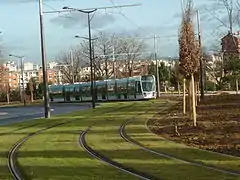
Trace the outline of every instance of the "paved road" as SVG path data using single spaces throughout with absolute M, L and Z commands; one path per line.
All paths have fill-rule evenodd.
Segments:
M 44 117 L 44 109 L 43 105 L 33 105 L 35 106 L 30 106 L 22 107 L 24 106 L 18 107 L 1 107 L 0 110 L 0 126 L 16 123 L 31 119 L 37 118 Z M 92 106 L 88 103 L 84 104 L 72 104 L 68 103 L 66 104 L 52 104 L 51 107 L 51 115 L 55 115 L 69 113 L 74 111 L 83 110 L 90 108 Z

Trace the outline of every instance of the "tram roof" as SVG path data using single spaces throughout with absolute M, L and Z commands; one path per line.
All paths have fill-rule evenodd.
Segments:
M 120 83 L 132 81 L 141 81 L 142 76 L 135 76 L 126 78 L 118 79 L 111 79 L 99 81 L 94 82 L 97 84 L 95 85 L 105 85 L 107 81 L 107 84 L 111 84 L 116 82 L 116 83 Z M 70 88 L 71 89 L 77 87 L 86 86 L 90 86 L 91 84 L 91 82 L 76 82 L 78 83 L 70 84 L 54 85 L 50 85 L 48 86 L 50 90 L 66 87 L 66 88 Z

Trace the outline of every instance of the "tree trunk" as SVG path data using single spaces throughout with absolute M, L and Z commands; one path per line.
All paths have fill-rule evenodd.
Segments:
M 31 102 L 33 102 L 33 92 L 31 90 L 30 94 L 31 98 Z
M 202 101 L 201 100 L 200 86 L 200 85 L 199 81 L 197 85 L 198 93 L 198 102 Z
M 192 117 L 192 82 L 190 78 L 188 81 L 188 105 L 187 105 L 189 114 L 189 118 L 191 121 Z
M 185 116 L 186 112 L 186 79 L 184 79 L 183 82 L 183 113 Z
M 197 126 L 196 117 L 196 106 L 195 101 L 196 103 L 195 98 L 195 94 L 194 81 L 194 77 L 195 76 L 191 75 L 191 82 L 192 96 L 192 105 L 191 103 L 192 109 L 192 116 L 193 120 L 192 118 L 193 122 L 193 126 L 196 127 Z
M 198 103 L 198 98 L 199 94 L 197 86 L 198 86 L 198 82 L 197 81 L 194 83 L 195 93 L 194 91 L 195 99 L 195 104 L 197 107 Z
M 167 87 L 165 82 L 164 87 L 165 93 L 167 93 Z
M 238 79 L 236 79 L 236 93 L 237 95 L 239 90 L 238 87 Z
M 179 80 L 177 84 L 178 88 L 178 94 L 180 100 L 180 85 Z
M 7 102 L 9 105 L 10 101 L 10 97 L 9 93 L 6 94 L 7 98 Z

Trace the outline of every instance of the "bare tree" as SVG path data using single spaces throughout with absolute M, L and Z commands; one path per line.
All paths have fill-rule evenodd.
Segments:
M 205 7 L 206 13 L 211 15 L 210 18 L 210 20 L 217 21 L 218 26 L 214 29 L 218 29 L 222 27 L 227 28 L 227 30 L 231 33 L 233 33 L 233 29 L 236 24 L 238 23 L 239 9 L 240 8 L 238 0 L 213 0 L 213 2 L 211 6 Z
M 120 39 L 119 42 L 119 49 L 122 54 L 122 55 L 124 58 L 124 62 L 123 75 L 126 76 L 131 76 L 135 75 L 133 73 L 136 63 L 135 62 L 141 55 L 141 54 L 145 48 L 145 46 L 144 42 L 137 39 L 131 38 L 133 39 Z
M 110 65 L 112 67 L 113 62 L 112 61 L 112 54 L 116 47 L 114 39 L 114 35 L 110 35 L 110 37 L 108 34 L 100 32 L 102 33 L 98 34 L 100 35 L 97 40 L 94 46 L 95 48 L 95 52 L 98 57 L 95 61 L 97 70 L 98 70 L 102 76 L 104 75 L 106 80 L 107 79 L 113 74 L 113 68 L 109 68 Z M 99 55 L 99 56 L 97 55 L 98 53 Z
M 11 91 L 9 83 L 5 83 L 7 84 L 4 84 L 3 91 L 6 95 L 6 99 L 8 104 L 10 103 L 10 95 Z
M 143 51 L 145 46 L 143 42 L 137 39 L 131 38 L 127 38 L 119 37 L 113 34 L 111 35 L 101 32 L 99 34 L 97 39 L 93 41 L 94 53 L 94 66 L 96 70 L 97 77 L 102 77 L 106 79 L 113 76 L 117 77 L 121 77 L 132 76 L 135 65 L 134 61 L 138 59 Z M 89 59 L 89 46 L 88 41 L 83 41 L 81 44 L 85 57 Z
M 72 83 L 76 81 L 80 81 L 81 78 L 80 75 L 81 70 L 84 65 L 85 63 L 86 65 L 87 60 L 85 56 L 81 46 L 78 46 L 73 49 L 71 49 L 67 52 L 60 54 L 57 61 L 59 63 L 58 67 L 61 72 L 63 75 L 63 82 L 68 83 Z

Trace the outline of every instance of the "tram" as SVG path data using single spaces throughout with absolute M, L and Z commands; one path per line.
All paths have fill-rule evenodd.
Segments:
M 99 81 L 95 81 L 93 84 L 93 89 L 95 93 L 95 99 L 96 101 L 127 100 L 133 100 L 156 99 L 156 81 L 154 75 L 146 75 L 144 76 L 137 76 L 119 79 L 111 79 Z M 54 102 L 57 101 L 57 102 L 64 101 L 62 102 L 81 101 L 92 101 L 91 86 L 91 82 L 79 82 L 74 84 L 54 85 L 48 85 L 49 91 L 50 100 Z

